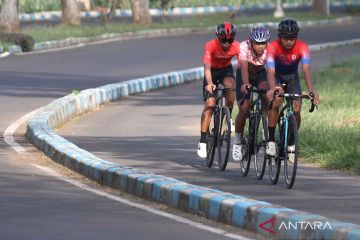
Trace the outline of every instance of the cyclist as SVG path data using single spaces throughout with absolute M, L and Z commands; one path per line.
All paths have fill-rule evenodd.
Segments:
M 233 148 L 233 160 L 238 161 L 242 159 L 245 152 L 243 135 L 247 114 L 250 108 L 249 96 L 246 96 L 248 87 L 252 85 L 264 89 L 268 89 L 268 86 L 266 78 L 265 62 L 266 58 L 266 48 L 270 38 L 270 31 L 264 26 L 255 26 L 251 28 L 249 35 L 249 39 L 240 43 L 240 61 L 237 68 L 236 79 L 236 97 L 239 107 L 239 111 L 235 120 L 235 138 Z M 266 101 L 266 96 L 264 96 L 264 100 Z M 242 100 L 244 100 L 242 104 L 240 104 Z
M 299 27 L 296 21 L 292 19 L 286 18 L 281 21 L 278 26 L 278 39 L 269 44 L 267 48 L 266 64 L 267 70 L 267 78 L 270 90 L 267 93 L 268 100 L 271 100 L 275 91 L 291 93 L 301 94 L 301 89 L 298 70 L 298 66 L 301 60 L 304 77 L 309 93 L 309 95 L 317 106 L 320 102 L 319 95 L 314 91 L 314 87 L 311 78 L 309 49 L 307 44 L 297 39 L 299 31 Z M 276 154 L 275 136 L 274 135 L 279 113 L 279 108 L 281 104 L 282 100 L 279 96 L 274 100 L 272 108 L 268 112 L 269 140 L 267 144 L 266 153 L 271 156 L 275 156 Z M 293 102 L 293 109 L 299 129 L 301 122 L 301 118 L 300 114 L 301 108 L 301 99 L 298 99 Z M 288 148 L 289 153 L 295 150 L 294 143 L 291 143 L 291 138 Z M 286 83 L 286 90 L 277 85 L 282 83 Z M 291 154 L 289 154 L 289 159 L 291 162 Z
M 231 60 L 235 55 L 239 61 L 239 42 L 235 41 L 236 30 L 237 30 L 236 26 L 227 22 L 217 25 L 216 34 L 217 38 L 212 39 L 205 44 L 203 60 L 204 66 L 203 94 L 204 108 L 201 117 L 201 136 L 197 152 L 200 158 L 207 158 L 206 137 L 210 122 L 212 113 L 216 104 L 216 101 L 214 91 L 219 83 L 221 83 L 227 88 L 235 89 L 234 72 L 231 62 Z M 229 108 L 231 114 L 235 97 L 235 92 L 229 91 L 226 97 L 226 104 Z

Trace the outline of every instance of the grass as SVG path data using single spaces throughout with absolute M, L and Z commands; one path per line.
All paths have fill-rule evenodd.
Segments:
M 323 167 L 348 171 L 360 175 L 360 97 L 359 93 L 360 87 L 360 56 L 349 61 L 331 66 L 320 70 L 313 75 L 313 80 L 322 102 L 319 107 L 319 110 L 313 113 L 308 112 L 309 105 L 304 105 L 302 112 L 302 123 L 300 131 L 300 137 L 301 155 L 309 162 L 318 164 Z
M 231 19 L 229 13 L 222 13 L 220 14 L 215 14 L 200 16 L 188 17 L 185 19 L 173 21 L 169 21 L 162 23 L 154 23 L 150 26 L 143 26 L 135 24 L 128 24 L 112 23 L 104 25 L 86 25 L 78 27 L 74 27 L 61 25 L 53 27 L 30 27 L 23 30 L 23 33 L 30 35 L 34 38 L 36 42 L 41 42 L 43 41 L 64 39 L 70 37 L 90 37 L 108 33 L 118 33 L 148 29 L 171 28 L 181 28 L 198 27 L 215 26 L 221 22 L 228 21 L 238 24 L 261 22 L 266 22 L 270 21 L 275 22 L 280 20 L 269 16 L 264 15 L 258 16 L 241 16 L 237 18 Z M 305 20 L 309 20 L 328 19 L 320 14 L 311 13 L 294 13 L 286 15 L 300 21 Z M 330 18 L 340 17 L 345 15 L 334 15 Z
M 0 41 L 0 45 L 3 49 L 4 51 L 8 51 L 9 47 L 15 44 L 7 42 Z

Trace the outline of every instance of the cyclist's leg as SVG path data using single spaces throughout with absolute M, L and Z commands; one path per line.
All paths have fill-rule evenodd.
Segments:
M 198 146 L 198 151 L 197 149 L 198 155 L 202 158 L 206 158 L 206 153 L 207 155 L 206 148 L 206 137 L 209 127 L 211 118 L 216 102 L 216 100 L 214 94 L 210 94 L 206 91 L 205 87 L 207 83 L 205 79 L 204 78 L 203 85 L 203 94 L 204 108 L 201 115 L 200 129 L 201 131 L 200 140 Z
M 231 114 L 233 107 L 235 99 L 235 92 L 233 91 L 228 91 L 226 94 L 226 106 L 228 106 Z M 234 77 L 228 76 L 224 78 L 223 83 L 226 88 L 235 89 L 235 84 Z
M 299 74 L 295 72 L 293 79 L 291 79 L 288 83 L 287 92 L 290 93 L 301 94 L 302 92 L 300 83 L 299 78 Z M 300 99 L 297 99 L 293 100 L 293 111 L 296 121 L 298 130 L 300 128 L 301 120 L 301 110 L 302 100 Z M 288 144 L 288 151 L 295 151 L 294 135 L 290 133 L 290 136 Z M 290 161 L 293 161 L 294 155 L 295 154 L 289 154 L 289 156 L 288 156 Z
M 290 93 L 301 94 L 302 92 L 298 73 L 296 73 L 295 72 L 294 77 L 288 84 L 287 92 Z M 293 101 L 293 110 L 297 123 L 298 129 L 300 128 L 301 120 L 301 109 L 302 101 L 301 99 L 297 99 Z
M 269 88 L 267 80 L 266 72 L 265 67 L 256 77 L 256 86 L 260 89 L 264 89 L 268 90 Z M 268 100 L 265 92 L 265 94 L 262 95 L 263 109 L 263 110 L 267 115 L 268 109 Z
M 282 100 L 280 97 L 276 97 L 273 101 L 272 108 L 268 110 L 268 132 L 269 136 L 267 145 L 266 152 L 268 155 L 275 156 L 276 152 L 275 137 L 275 131 L 278 120 L 279 114 L 279 107 L 281 106 Z M 281 81 L 280 77 L 276 74 L 276 82 L 278 85 Z
M 232 65 L 228 65 L 230 66 L 225 67 L 222 72 L 220 78 L 219 76 L 219 81 L 227 88 L 235 89 L 235 82 L 234 71 Z M 230 111 L 230 115 L 232 112 L 233 106 L 235 99 L 235 92 L 233 91 L 228 91 L 226 94 L 226 107 L 227 105 Z
M 200 142 L 204 142 L 205 139 L 203 135 L 205 134 L 205 137 L 208 130 L 211 117 L 212 114 L 216 104 L 215 93 L 211 94 L 206 91 L 206 81 L 204 78 L 203 85 L 203 94 L 204 108 L 202 112 L 201 119 L 201 132 L 202 136 Z
M 245 95 L 245 94 L 240 91 L 240 89 L 243 83 L 241 75 L 241 71 L 237 68 L 236 81 L 236 98 L 238 105 L 239 111 L 236 117 L 235 122 L 235 137 L 234 144 L 239 144 L 243 141 L 242 137 L 243 137 L 244 128 L 246 121 L 246 117 L 248 112 L 250 108 L 250 104 L 247 98 L 244 99 Z M 243 100 L 243 104 L 240 104 L 242 100 Z

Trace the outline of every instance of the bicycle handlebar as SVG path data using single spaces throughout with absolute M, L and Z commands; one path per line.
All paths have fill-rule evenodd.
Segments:
M 264 94 L 269 90 L 265 89 L 259 89 L 251 85 L 252 86 L 246 86 L 246 90 L 249 92 L 251 92 L 260 94 Z M 246 94 L 246 96 L 245 94 L 240 102 L 240 105 L 243 105 L 244 102 L 246 97 L 248 94 Z
M 310 93 L 310 96 L 306 94 L 302 94 L 286 93 L 280 94 L 279 95 L 278 90 L 276 90 L 273 95 L 273 97 L 269 104 L 269 109 L 271 109 L 273 104 L 273 99 L 274 101 L 275 97 L 282 97 L 288 99 L 294 99 L 303 98 L 311 100 L 311 106 L 309 110 L 309 112 L 313 112 L 316 106 L 313 101 L 314 94 L 312 93 Z

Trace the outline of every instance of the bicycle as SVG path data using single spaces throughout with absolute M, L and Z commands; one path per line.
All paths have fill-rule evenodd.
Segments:
M 214 160 L 216 148 L 217 150 L 218 162 L 218 166 L 221 172 L 225 170 L 228 162 L 230 146 L 231 138 L 231 117 L 229 108 L 225 104 L 225 99 L 227 91 L 235 91 L 234 89 L 226 88 L 220 83 L 215 90 L 216 92 L 216 105 L 212 114 L 211 120 L 209 128 L 207 135 L 207 154 L 206 163 L 208 168 L 211 168 Z
M 254 156 L 254 162 L 256 175 L 259 180 L 262 179 L 265 171 L 266 163 L 266 156 L 265 152 L 268 134 L 267 117 L 263 110 L 263 101 L 261 96 L 268 91 L 265 89 L 259 89 L 253 86 L 247 88 L 250 104 L 250 109 L 248 115 L 248 131 L 244 135 L 244 139 L 246 139 L 246 152 L 241 161 L 240 162 L 240 167 L 242 176 L 247 176 L 250 166 L 252 156 Z M 242 105 L 244 101 L 243 99 L 240 103 Z
M 276 143 L 278 147 L 277 154 L 274 158 L 269 156 L 269 173 L 271 182 L 273 185 L 277 184 L 279 176 L 281 165 L 281 161 L 284 161 L 284 171 L 285 181 L 288 189 L 292 188 L 295 181 L 296 174 L 297 170 L 298 154 L 299 148 L 298 131 L 298 127 L 296 119 L 293 110 L 293 100 L 301 98 L 310 99 L 311 101 L 313 96 L 302 94 L 292 94 L 288 93 L 278 94 L 278 92 L 275 92 L 269 106 L 271 110 L 273 101 L 276 96 L 281 97 L 286 99 L 285 103 L 281 106 L 279 115 L 278 126 L 278 134 Z M 288 151 L 289 142 L 292 141 L 295 148 L 290 151 Z M 308 112 L 314 112 L 315 105 L 312 100 L 311 106 Z M 290 156 L 292 160 L 289 159 L 289 155 Z M 287 85 L 282 85 L 283 87 Z

